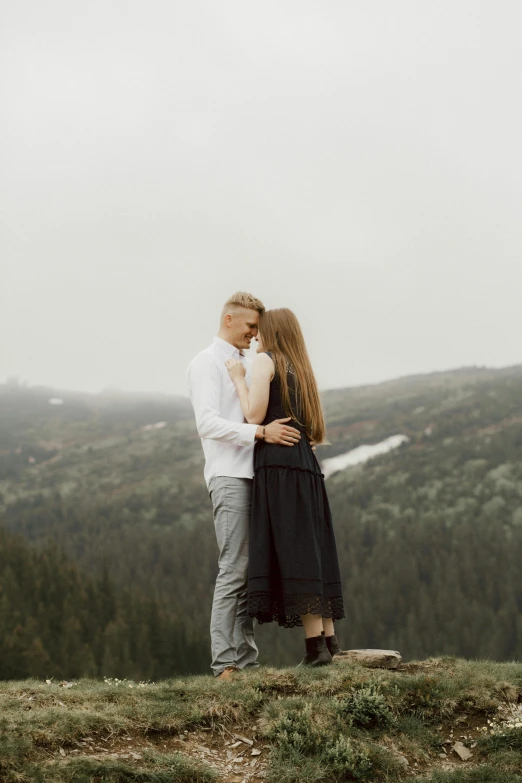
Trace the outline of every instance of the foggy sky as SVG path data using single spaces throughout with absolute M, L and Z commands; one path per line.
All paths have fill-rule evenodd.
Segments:
M 518 0 L 443 0 L 437 3 L 414 0 L 267 0 L 263 2 L 178 0 L 117 1 L 20 0 L 4 5 L 0 22 L 0 271 L 0 383 L 13 374 L 33 384 L 97 391 L 105 387 L 185 393 L 185 367 L 192 356 L 212 340 L 222 302 L 236 289 L 250 290 L 269 307 L 291 306 L 301 320 L 321 388 L 380 381 L 390 377 L 475 364 L 499 366 L 521 362 L 522 215 L 522 6 Z

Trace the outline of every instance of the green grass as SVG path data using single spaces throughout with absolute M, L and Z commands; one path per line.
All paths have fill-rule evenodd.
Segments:
M 410 783 L 425 783 L 429 780 L 432 783 L 520 783 L 522 779 L 520 775 L 506 773 L 506 772 L 488 765 L 484 765 L 475 769 L 467 770 L 458 770 L 450 772 L 436 771 L 429 777 L 418 777 L 410 778 Z
M 11 772 L 11 776 L 6 777 L 5 781 L 23 781 L 23 783 L 39 783 L 39 781 L 53 781 L 53 783 L 213 783 L 216 779 L 215 773 L 179 754 L 158 756 L 155 760 L 149 758 L 149 768 L 136 768 L 122 761 L 78 759 L 62 764 L 57 762 L 46 765 L 45 771 L 37 764 L 30 765 L 22 774 Z
M 522 686 L 522 664 L 471 661 L 449 658 L 411 664 L 399 673 L 366 669 L 348 662 L 317 670 L 260 668 L 225 684 L 207 675 L 167 680 L 141 687 L 124 682 L 119 685 L 84 679 L 67 688 L 34 680 L 0 683 L 0 780 L 4 783 L 70 782 L 146 783 L 206 783 L 219 778 L 226 743 L 235 731 L 251 737 L 262 752 L 268 783 L 341 783 L 345 781 L 411 781 L 417 783 L 522 783 L 522 729 L 488 737 L 483 730 L 489 718 L 501 716 L 503 706 L 516 702 Z M 472 760 L 462 763 L 446 744 L 452 769 L 443 769 L 440 756 L 445 738 L 463 736 L 468 747 L 473 743 Z M 215 755 L 202 757 L 196 748 L 211 744 Z M 123 752 L 135 748 L 136 758 Z

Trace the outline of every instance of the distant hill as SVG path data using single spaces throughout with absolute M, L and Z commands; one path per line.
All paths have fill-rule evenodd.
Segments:
M 128 393 L 109 388 L 97 394 L 62 390 L 41 386 L 26 386 L 14 383 L 0 385 L 0 452 L 5 453 L 13 448 L 25 445 L 37 445 L 47 437 L 56 437 L 62 434 L 68 435 L 67 426 L 85 422 L 89 424 L 89 437 L 93 437 L 102 432 L 105 424 L 111 425 L 125 417 L 134 424 L 145 424 L 152 420 L 176 421 L 191 416 L 191 405 L 186 397 L 161 394 Z M 79 432 L 75 429 L 74 436 L 79 438 Z
M 323 396 L 331 445 L 318 449 L 320 460 L 401 433 L 410 440 L 392 453 L 333 475 L 327 483 L 335 521 L 348 617 L 338 628 L 348 645 L 398 647 L 406 658 L 443 653 L 508 658 L 522 656 L 522 585 L 519 564 L 522 558 L 522 365 L 498 370 L 474 368 L 402 378 L 377 385 L 328 391 Z M 6 385 L 0 388 L 0 511 L 4 525 L 40 545 L 50 537 L 82 568 L 100 574 L 103 562 L 110 562 L 111 576 L 120 590 L 130 584 L 144 596 L 154 593 L 164 608 L 187 624 L 189 640 L 208 647 L 208 624 L 212 587 L 216 569 L 216 553 L 210 504 L 202 476 L 202 452 L 187 399 L 163 396 L 90 394 Z M 259 637 L 273 663 L 290 663 L 298 654 L 300 635 L 268 626 L 259 628 Z

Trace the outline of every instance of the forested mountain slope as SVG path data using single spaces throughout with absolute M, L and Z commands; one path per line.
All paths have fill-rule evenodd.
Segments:
M 95 578 L 84 573 L 51 542 L 37 548 L 33 547 L 22 536 L 0 528 L 0 673 L 2 680 L 30 676 L 41 678 L 80 677 L 118 676 L 123 670 L 129 676 L 152 678 L 171 676 L 173 672 L 194 671 L 206 663 L 204 652 L 188 642 L 182 621 L 173 614 L 163 610 L 155 596 L 130 589 L 115 588 L 106 564 Z
M 443 653 L 503 659 L 522 656 L 522 581 L 519 564 L 522 559 L 522 366 L 500 370 L 470 369 L 401 379 L 373 386 L 331 391 L 323 394 L 331 444 L 317 451 L 320 459 L 400 433 L 410 438 L 400 449 L 360 466 L 333 475 L 327 482 L 335 521 L 348 613 L 339 630 L 345 646 L 394 646 L 407 658 Z M 209 609 L 216 568 L 216 552 L 209 499 L 202 478 L 202 451 L 186 399 L 74 394 L 46 389 L 28 389 L 11 385 L 0 387 L 0 505 L 3 524 L 39 544 L 51 537 L 82 568 L 98 579 L 105 561 L 118 590 L 131 586 L 144 597 L 156 595 L 167 615 L 181 619 L 189 643 L 207 651 Z M 292 663 L 300 653 L 300 634 L 266 626 L 258 630 L 265 658 L 273 663 Z

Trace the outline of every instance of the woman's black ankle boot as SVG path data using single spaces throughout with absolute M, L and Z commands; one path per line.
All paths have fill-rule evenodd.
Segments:
M 332 661 L 332 657 L 328 649 L 325 638 L 323 635 L 318 636 L 305 639 L 306 651 L 306 655 L 301 664 L 317 667 L 316 666 L 328 665 Z
M 326 645 L 332 657 L 341 653 L 341 649 L 337 638 L 335 634 L 331 636 L 325 636 Z

